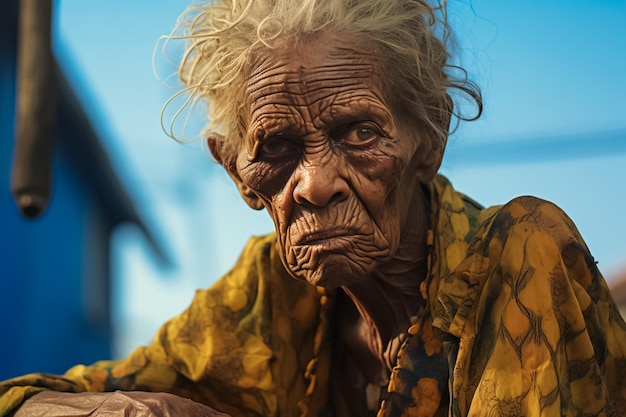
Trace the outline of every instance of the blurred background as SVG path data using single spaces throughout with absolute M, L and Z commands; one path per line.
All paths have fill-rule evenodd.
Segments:
M 137 345 L 149 343 L 158 326 L 187 307 L 196 289 L 206 287 L 231 267 L 249 235 L 269 233 L 273 227 L 266 213 L 252 211 L 243 204 L 227 176 L 205 155 L 198 141 L 184 146 L 165 136 L 159 123 L 162 106 L 179 88 L 175 76 L 176 45 L 169 48 L 165 56 L 157 45 L 160 36 L 169 34 L 188 0 L 151 1 L 93 0 L 60 0 L 53 3 L 53 52 L 59 68 L 52 195 L 45 214 L 33 221 L 20 216 L 10 192 L 15 125 L 17 0 L 5 0 L 0 6 L 0 316 L 0 379 L 35 371 L 61 373 L 73 364 L 126 356 Z M 481 121 L 460 125 L 450 139 L 442 171 L 456 187 L 485 205 L 501 204 L 518 195 L 532 194 L 552 201 L 562 207 L 576 223 L 617 297 L 626 302 L 626 247 L 626 0 L 532 0 L 509 2 L 482 0 L 449 0 L 450 17 L 458 33 L 460 60 L 483 90 L 486 107 Z

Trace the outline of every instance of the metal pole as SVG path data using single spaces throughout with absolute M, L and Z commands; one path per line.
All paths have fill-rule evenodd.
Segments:
M 52 144 L 55 115 L 55 76 L 54 63 L 51 50 L 51 28 L 52 0 L 21 0 L 18 35 L 17 92 L 16 103 L 16 134 L 11 189 L 19 209 L 24 216 L 31 218 L 37 217 L 45 210 L 50 196 L 52 181 Z

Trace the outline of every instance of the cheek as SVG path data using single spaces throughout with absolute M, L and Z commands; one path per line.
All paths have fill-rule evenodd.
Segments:
M 287 222 L 291 215 L 294 206 L 288 197 L 290 193 L 290 182 L 291 176 L 297 164 L 297 161 L 289 161 L 278 163 L 271 163 L 260 161 L 259 162 L 245 163 L 240 164 L 238 171 L 242 182 L 261 198 L 266 209 L 274 221 L 277 231 L 283 231 L 287 226 Z
M 265 203 L 265 207 L 273 221 L 280 241 L 284 241 L 287 237 L 287 231 L 290 225 L 293 211 L 293 204 L 289 198 L 287 198 L 288 191 L 283 188 L 269 199 Z
M 288 181 L 292 173 L 296 166 L 297 161 L 292 161 L 277 163 L 269 163 L 265 161 L 253 162 L 242 162 L 238 161 L 238 172 L 242 182 L 257 194 L 265 199 L 269 199 L 280 192 Z
M 346 156 L 346 162 L 349 168 L 352 185 L 356 193 L 368 211 L 372 216 L 378 217 L 390 209 L 393 205 L 396 199 L 394 195 L 399 185 L 399 176 L 402 170 L 403 163 L 399 157 L 390 152 L 385 152 L 384 147 L 370 152 L 348 153 Z

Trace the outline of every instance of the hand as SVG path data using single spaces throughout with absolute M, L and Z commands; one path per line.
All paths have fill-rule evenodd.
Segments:
M 110 393 L 65 393 L 45 391 L 34 396 L 28 400 L 19 408 L 14 417 L 86 417 L 90 416 L 127 417 L 230 417 L 226 414 L 220 413 L 205 405 L 168 393 L 157 393 L 134 391 L 118 391 Z

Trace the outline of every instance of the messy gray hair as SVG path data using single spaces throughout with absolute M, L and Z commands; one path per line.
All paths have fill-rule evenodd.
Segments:
M 451 30 L 447 19 L 446 0 L 430 0 L 436 3 L 430 5 L 428 0 L 208 0 L 202 3 L 194 2 L 177 21 L 177 38 L 186 39 L 186 46 L 179 70 L 179 76 L 192 95 L 192 103 L 203 99 L 207 107 L 209 120 L 204 133 L 217 132 L 224 136 L 220 144 L 223 155 L 235 155 L 245 133 L 240 113 L 244 101 L 244 80 L 252 58 L 264 48 L 272 49 L 282 40 L 314 35 L 323 29 L 353 34 L 380 51 L 386 77 L 389 81 L 386 94 L 401 98 L 396 110 L 411 118 L 420 120 L 429 132 L 436 148 L 444 148 L 449 132 L 447 122 L 452 111 L 461 120 L 475 120 L 482 111 L 482 100 L 479 88 L 469 80 L 464 70 L 449 63 L 448 43 L 451 39 Z M 449 95 L 453 89 L 462 93 L 476 103 L 477 113 L 471 117 L 464 117 L 453 104 Z

